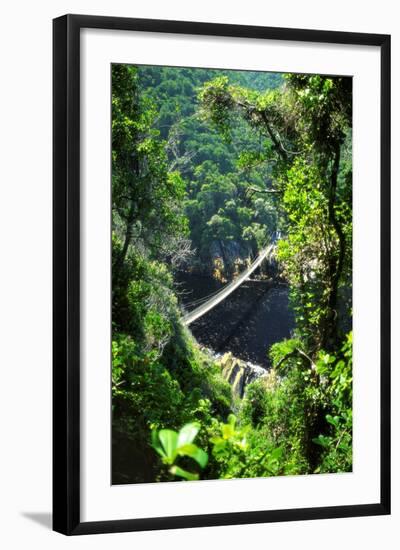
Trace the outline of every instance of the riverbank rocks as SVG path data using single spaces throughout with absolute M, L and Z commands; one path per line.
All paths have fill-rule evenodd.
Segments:
M 220 356 L 216 356 L 216 362 L 221 368 L 223 376 L 231 385 L 233 393 L 239 397 L 242 398 L 244 394 L 246 386 L 250 383 L 259 378 L 267 375 L 267 370 L 260 366 L 244 361 L 233 356 L 232 352 L 228 352 Z

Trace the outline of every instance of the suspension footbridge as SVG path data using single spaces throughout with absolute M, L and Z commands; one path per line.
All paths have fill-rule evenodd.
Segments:
M 240 274 L 237 278 L 212 295 L 197 307 L 185 315 L 182 320 L 184 325 L 189 325 L 207 313 L 225 299 L 240 286 L 243 282 L 247 280 L 250 276 L 261 264 L 264 260 L 271 256 L 276 246 L 276 242 L 261 250 L 257 257 L 245 271 Z

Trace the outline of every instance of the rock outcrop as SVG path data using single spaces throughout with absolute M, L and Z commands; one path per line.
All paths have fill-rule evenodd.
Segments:
M 246 386 L 258 378 L 267 376 L 267 370 L 260 366 L 244 361 L 233 356 L 231 352 L 228 352 L 216 358 L 216 362 L 221 368 L 223 376 L 232 386 L 232 390 L 238 397 L 242 398 L 244 394 Z

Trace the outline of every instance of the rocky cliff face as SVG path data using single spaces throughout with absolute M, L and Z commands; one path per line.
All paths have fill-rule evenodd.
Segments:
M 197 275 L 206 276 L 211 276 L 215 279 L 223 283 L 231 280 L 245 269 L 251 264 L 258 252 L 249 244 L 232 241 L 215 240 L 211 242 L 208 250 L 202 252 L 201 256 L 195 256 L 188 260 L 186 264 L 181 267 L 183 271 L 187 271 Z M 276 254 L 272 253 L 268 260 L 262 263 L 257 272 L 263 278 L 279 278 L 281 275 L 279 266 L 276 260 Z
M 268 376 L 268 371 L 262 367 L 239 359 L 233 356 L 231 352 L 228 352 L 219 357 L 217 355 L 217 363 L 221 368 L 223 376 L 232 386 L 232 390 L 238 397 L 242 398 L 245 392 L 245 389 L 248 384 L 259 378 Z
M 224 278 L 230 278 L 244 266 L 251 256 L 251 246 L 244 246 L 234 241 L 225 242 L 225 241 L 218 240 L 211 243 L 210 250 L 211 270 L 212 268 L 214 276 Z

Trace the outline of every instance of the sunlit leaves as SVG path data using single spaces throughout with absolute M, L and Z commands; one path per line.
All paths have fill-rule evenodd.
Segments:
M 196 445 L 193 442 L 197 435 L 200 427 L 195 423 L 190 423 L 183 426 L 179 432 L 168 429 L 162 429 L 158 431 L 153 429 L 152 434 L 152 445 L 156 452 L 161 456 L 163 461 L 166 465 L 170 466 L 169 471 L 172 475 L 181 477 L 187 480 L 195 480 L 199 478 L 199 474 L 191 472 L 179 466 L 176 462 L 179 457 L 188 457 L 195 461 L 203 470 L 206 466 L 208 461 L 208 454 Z

